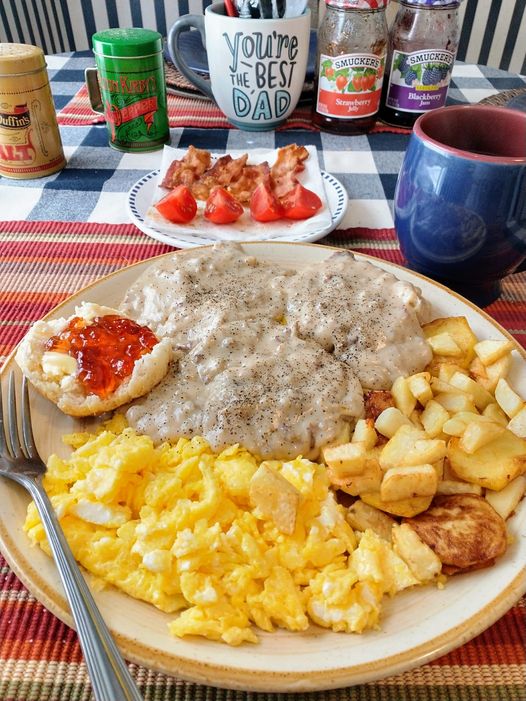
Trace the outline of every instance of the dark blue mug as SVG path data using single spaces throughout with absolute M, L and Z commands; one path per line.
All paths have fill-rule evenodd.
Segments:
M 500 292 L 500 282 L 504 276 L 517 270 L 526 259 L 526 113 L 506 108 L 479 105 L 450 106 L 428 112 L 416 121 L 398 178 L 394 201 L 395 225 L 401 248 L 409 267 L 437 280 L 483 306 L 497 298 Z

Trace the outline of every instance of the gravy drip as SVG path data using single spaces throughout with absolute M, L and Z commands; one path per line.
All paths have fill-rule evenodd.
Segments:
M 214 248 L 165 258 L 147 270 L 127 292 L 121 308 L 140 323 L 148 325 L 158 337 L 172 337 L 178 359 L 162 382 L 126 411 L 129 424 L 159 441 L 203 434 L 215 451 L 236 442 L 263 458 L 289 459 L 301 454 L 314 460 L 323 445 L 344 437 L 363 412 L 363 393 L 357 375 L 365 388 L 387 388 L 396 377 L 423 369 L 432 356 L 418 323 L 425 306 L 414 287 L 366 262 L 358 262 L 350 252 L 336 253 L 323 262 L 296 271 L 249 256 L 236 244 L 218 244 Z

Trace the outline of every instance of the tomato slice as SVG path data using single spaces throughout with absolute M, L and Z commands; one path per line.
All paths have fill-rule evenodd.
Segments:
M 284 211 L 285 218 L 299 220 L 309 218 L 315 214 L 323 205 L 322 201 L 316 193 L 306 188 L 299 183 L 297 183 L 294 188 L 283 197 L 281 201 Z
M 267 222 L 277 220 L 283 217 L 283 207 L 267 183 L 262 182 L 257 186 L 252 194 L 250 201 L 250 212 L 253 219 L 260 222 Z
M 204 217 L 208 220 L 216 224 L 226 224 L 235 222 L 244 212 L 243 206 L 224 188 L 218 187 L 213 189 L 206 202 L 204 213 Z
M 184 185 L 179 185 L 172 190 L 164 197 L 153 206 L 168 220 L 174 223 L 188 223 L 195 217 L 197 210 L 197 203 L 192 193 L 188 187 Z

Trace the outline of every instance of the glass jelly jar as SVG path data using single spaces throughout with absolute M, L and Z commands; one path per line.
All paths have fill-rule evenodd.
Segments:
M 388 0 L 326 0 L 326 10 L 318 34 L 318 47 L 314 86 L 315 100 L 313 110 L 313 123 L 323 130 L 343 135 L 365 133 L 373 129 L 379 110 L 388 38 L 385 10 Z
M 380 116 L 383 122 L 402 127 L 411 127 L 419 116 L 428 111 L 445 105 L 459 39 L 458 1 L 444 0 L 401 0 L 401 4 L 390 30 L 389 43 L 389 54 L 387 64 L 388 75 L 384 83 Z

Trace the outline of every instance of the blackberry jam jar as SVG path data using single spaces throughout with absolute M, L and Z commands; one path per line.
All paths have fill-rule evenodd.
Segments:
M 402 0 L 389 34 L 389 51 L 387 65 L 389 73 L 384 82 L 380 118 L 386 123 L 403 127 L 411 127 L 419 116 L 428 111 L 445 105 L 452 71 L 458 46 L 459 34 L 458 8 L 461 2 L 448 0 Z
M 379 109 L 387 49 L 388 34 L 385 11 L 388 0 L 326 0 L 326 11 L 318 32 L 318 49 L 314 85 L 315 99 L 312 120 L 314 124 L 324 131 L 345 135 L 365 133 L 371 130 L 376 122 Z

